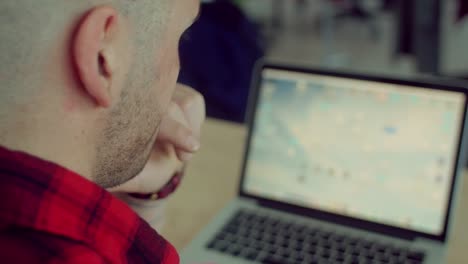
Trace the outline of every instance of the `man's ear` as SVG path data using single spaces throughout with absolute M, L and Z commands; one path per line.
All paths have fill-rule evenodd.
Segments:
M 116 67 L 116 54 L 118 48 L 117 37 L 119 24 L 118 17 L 118 13 L 114 8 L 107 6 L 100 6 L 94 8 L 87 13 L 78 25 L 72 45 L 73 51 L 73 58 L 79 78 L 85 90 L 92 100 L 94 100 L 99 107 L 110 107 L 112 100 L 112 95 L 111 86 L 114 78 L 113 74 Z

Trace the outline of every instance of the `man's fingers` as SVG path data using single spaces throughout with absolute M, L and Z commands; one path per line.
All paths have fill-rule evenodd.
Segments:
M 189 162 L 193 157 L 193 153 L 184 152 L 184 151 L 177 150 L 176 152 L 178 159 L 184 162 Z
M 206 114 L 205 111 L 205 102 L 203 97 L 200 93 L 193 89 L 187 86 L 180 84 L 178 84 L 173 97 L 173 102 L 177 104 L 180 108 L 189 124 L 194 132 L 198 135 L 200 134 L 201 127 L 205 119 Z
M 162 142 L 166 142 L 171 144 L 175 146 L 178 150 L 178 152 L 182 151 L 192 153 L 197 151 L 200 147 L 200 143 L 198 138 L 194 135 L 192 131 L 182 124 L 170 118 L 166 118 L 161 124 L 160 131 L 158 137 L 158 141 Z
M 179 153 L 184 153 L 186 152 L 191 153 L 198 150 L 200 144 L 198 140 L 197 134 L 191 129 L 190 125 L 186 119 L 182 110 L 176 103 L 172 102 L 169 107 L 167 115 L 163 119 L 160 126 L 159 136 L 158 134 L 157 142 L 164 142 L 169 143 L 174 146 L 177 150 L 177 156 L 180 158 L 184 156 Z

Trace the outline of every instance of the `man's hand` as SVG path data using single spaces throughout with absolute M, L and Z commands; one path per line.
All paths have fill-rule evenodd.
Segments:
M 199 140 L 201 132 L 201 128 L 206 116 L 205 109 L 205 102 L 203 96 L 199 93 L 191 88 L 182 84 L 178 84 L 173 97 L 173 102 L 169 108 L 169 118 L 163 119 L 157 141 L 167 142 L 173 145 L 176 149 L 177 155 L 181 161 L 189 161 L 191 158 L 193 153 L 197 151 L 199 147 Z
M 178 84 L 167 113 L 161 122 L 159 132 L 149 160 L 143 171 L 130 181 L 120 186 L 110 189 L 111 192 L 142 193 L 152 193 L 160 190 L 170 179 L 174 174 L 182 169 L 185 162 L 189 161 L 194 153 L 199 149 L 200 145 L 199 141 L 202 125 L 205 119 L 205 103 L 203 97 L 196 91 L 186 86 Z

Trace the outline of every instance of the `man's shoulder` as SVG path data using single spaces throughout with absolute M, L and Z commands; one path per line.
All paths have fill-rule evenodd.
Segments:
M 3 263 L 84 263 L 99 264 L 104 263 L 103 258 L 94 250 L 83 244 L 67 238 L 48 233 L 40 232 L 33 230 L 17 229 L 0 232 L 0 258 Z

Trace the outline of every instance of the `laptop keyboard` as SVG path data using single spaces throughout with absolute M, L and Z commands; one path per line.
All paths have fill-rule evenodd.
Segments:
M 208 249 L 259 263 L 274 264 L 297 264 L 301 263 L 314 264 L 332 264 L 336 263 L 357 264 L 419 264 L 424 263 L 425 252 L 411 250 L 407 248 L 397 247 L 374 240 L 370 240 L 338 233 L 334 231 L 307 225 L 297 224 L 273 218 L 255 211 L 242 209 L 238 211 L 216 236 L 206 245 Z

